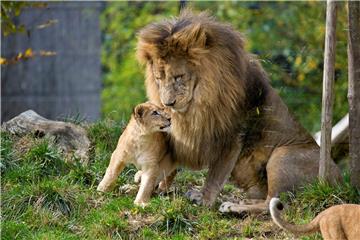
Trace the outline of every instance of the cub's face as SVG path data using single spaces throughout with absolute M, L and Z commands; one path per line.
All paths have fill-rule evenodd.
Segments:
M 171 123 L 171 119 L 169 111 L 168 111 L 163 108 L 161 108 L 149 102 L 148 102 L 137 105 L 134 110 L 134 115 L 137 122 L 142 126 L 143 130 L 144 130 L 149 133 L 156 132 L 169 132 L 170 130 Z
M 170 108 L 175 111 L 186 112 L 188 108 L 191 103 L 194 96 L 194 90 L 196 86 L 196 81 L 197 79 L 194 73 L 194 66 L 184 58 L 178 57 L 172 57 L 165 60 L 160 60 L 154 61 L 151 67 L 154 81 L 158 87 L 161 103 L 165 106 Z

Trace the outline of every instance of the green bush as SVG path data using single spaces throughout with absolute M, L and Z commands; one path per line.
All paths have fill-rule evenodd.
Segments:
M 102 56 L 102 61 L 104 73 L 104 89 L 102 93 L 102 109 L 103 117 L 119 120 L 120 119 L 128 119 L 133 108 L 137 104 L 145 101 L 144 78 L 142 68 L 137 62 L 135 58 L 136 36 L 137 31 L 149 23 L 161 19 L 165 16 L 176 15 L 178 7 L 178 2 L 113 2 L 107 4 L 107 6 L 102 14 L 101 25 L 104 36 Z

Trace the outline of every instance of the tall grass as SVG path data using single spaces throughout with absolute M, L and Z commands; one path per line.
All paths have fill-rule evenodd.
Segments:
M 329 183 L 318 180 L 301 188 L 301 189 L 294 193 L 282 193 L 281 198 L 288 206 L 284 214 L 286 220 L 298 224 L 304 224 L 309 222 L 318 214 L 325 209 L 335 205 L 347 203 L 360 204 L 360 192 L 350 184 L 349 174 L 345 171 L 344 176 L 344 182 L 336 185 L 330 185 Z M 321 239 L 320 234 L 318 233 L 310 236 L 311 237 L 305 236 L 300 239 Z

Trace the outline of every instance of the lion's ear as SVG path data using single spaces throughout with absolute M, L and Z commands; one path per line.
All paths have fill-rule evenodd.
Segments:
M 143 115 L 144 117 L 145 110 L 144 106 L 140 105 L 137 105 L 134 109 L 133 113 L 136 120 L 138 120 L 142 119 Z

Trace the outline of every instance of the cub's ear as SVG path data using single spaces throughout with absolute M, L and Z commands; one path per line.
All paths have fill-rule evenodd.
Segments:
M 145 112 L 145 110 L 144 106 L 140 105 L 137 105 L 134 109 L 133 113 L 135 117 L 135 119 L 137 119 L 138 120 L 142 118 Z

